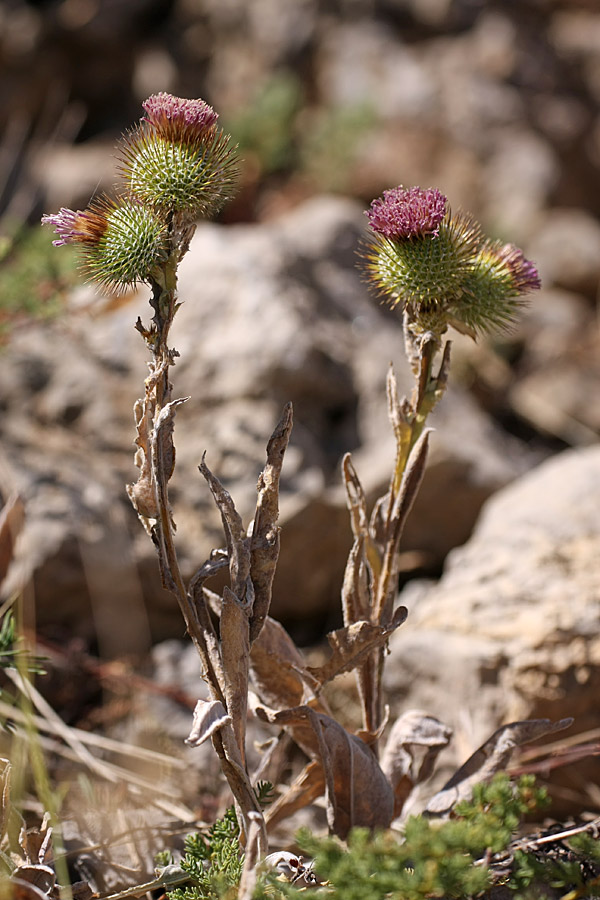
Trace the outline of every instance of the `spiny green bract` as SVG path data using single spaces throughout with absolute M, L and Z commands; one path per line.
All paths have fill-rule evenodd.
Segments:
M 122 204 L 107 212 L 105 231 L 95 247 L 90 244 L 84 245 L 84 269 L 89 278 L 117 290 L 148 279 L 154 267 L 166 257 L 165 241 L 166 237 L 166 224 L 145 207 L 130 201 L 123 201 Z
M 460 214 L 452 218 L 448 213 L 435 235 L 426 235 L 410 239 L 397 240 L 375 233 L 367 259 L 367 270 L 377 288 L 383 293 L 391 296 L 389 304 L 393 309 L 397 304 L 434 306 L 453 302 L 462 295 L 464 280 L 473 268 L 473 259 L 480 236 L 479 228 L 468 215 Z
M 130 135 L 123 148 L 121 170 L 128 182 L 128 190 L 141 201 L 159 210 L 187 214 L 192 218 L 209 216 L 217 212 L 233 192 L 237 175 L 237 162 L 228 136 L 214 128 L 187 142 L 176 142 L 161 135 L 140 130 Z

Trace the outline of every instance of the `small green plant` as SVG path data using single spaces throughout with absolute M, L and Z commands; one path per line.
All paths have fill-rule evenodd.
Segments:
M 17 632 L 15 617 L 10 609 L 4 616 L 0 628 L 0 668 L 7 668 L 11 667 L 18 668 L 23 672 L 28 672 L 32 674 L 44 674 L 41 658 L 30 656 L 27 650 L 23 645 L 23 639 Z
M 240 832 L 235 810 L 231 806 L 222 818 L 216 820 L 205 837 L 199 831 L 186 837 L 184 848 L 184 857 L 181 864 L 182 870 L 189 875 L 190 883 L 183 887 L 178 887 L 168 893 L 172 900 L 220 900 L 220 898 L 235 897 L 242 874 L 243 864 L 243 857 L 240 851 Z
M 48 241 L 38 228 L 22 226 L 11 239 L 5 239 L 0 245 L 0 343 L 8 337 L 12 329 L 32 319 L 47 319 L 58 315 L 64 310 L 64 302 L 68 292 L 75 284 L 77 279 L 75 254 L 71 252 L 60 255 L 53 253 Z
M 241 153 L 246 160 L 255 159 L 263 175 L 270 175 L 292 169 L 296 161 L 295 120 L 301 107 L 302 97 L 302 90 L 298 79 L 290 72 L 281 71 L 275 74 L 267 81 L 248 106 L 233 116 L 228 123 L 229 130 L 239 146 Z
M 548 800 L 545 790 L 536 786 L 532 776 L 522 776 L 514 785 L 505 774 L 499 774 L 488 784 L 475 785 L 472 800 L 456 805 L 452 819 L 445 821 L 431 820 L 421 815 L 407 818 L 402 835 L 388 830 L 372 835 L 366 829 L 353 829 L 345 845 L 334 838 L 316 838 L 304 829 L 296 838 L 302 850 L 315 858 L 315 870 L 326 885 L 312 896 L 334 900 L 423 900 L 436 897 L 463 900 L 483 895 L 496 885 L 503 887 L 504 895 L 524 896 L 524 891 L 530 890 L 530 897 L 549 896 L 549 890 L 574 891 L 573 900 L 583 888 L 590 897 L 600 895 L 599 868 L 591 862 L 600 860 L 600 842 L 587 833 L 571 838 L 571 858 L 567 860 L 540 853 L 535 839 L 514 838 L 524 816 L 546 805 Z M 298 892 L 292 885 L 280 887 L 287 897 L 295 897 Z

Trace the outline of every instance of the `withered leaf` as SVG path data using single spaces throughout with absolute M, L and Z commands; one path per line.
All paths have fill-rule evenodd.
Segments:
M 428 802 L 425 812 L 440 816 L 449 814 L 456 803 L 471 798 L 473 785 L 479 782 L 486 782 L 497 772 L 506 768 L 513 751 L 516 747 L 552 733 L 568 728 L 573 722 L 573 718 L 566 718 L 553 723 L 548 719 L 518 721 L 499 727 L 471 756 L 455 773 L 439 792 Z
M 24 523 L 25 515 L 25 510 L 23 502 L 19 495 L 15 492 L 9 496 L 0 512 L 0 585 L 6 575 L 13 557 L 15 543 Z
M 309 671 L 321 686 L 342 673 L 353 669 L 374 649 L 384 644 L 396 628 L 406 620 L 408 612 L 405 607 L 401 606 L 396 609 L 388 626 L 374 625 L 367 621 L 360 621 L 332 632 L 328 634 L 327 638 L 333 654 L 324 665 L 319 667 L 307 667 Z
M 370 828 L 387 827 L 392 820 L 394 804 L 392 789 L 380 767 L 372 750 L 355 735 L 351 734 L 333 719 L 306 706 L 276 712 L 258 706 L 257 715 L 265 721 L 283 726 L 294 726 L 304 722 L 312 727 L 318 742 L 320 760 L 325 778 L 328 824 L 331 832 L 344 839 L 352 827 L 361 826 Z
M 250 545 L 251 563 L 251 578 L 254 588 L 255 595 L 250 626 L 250 642 L 254 642 L 262 629 L 270 607 L 272 586 L 280 550 L 280 529 L 277 523 L 279 515 L 279 481 L 285 453 L 288 445 L 293 423 L 292 404 L 288 403 L 284 408 L 282 415 L 267 445 L 267 461 L 258 481 L 258 495 Z
M 250 657 L 250 662 L 254 686 L 263 703 L 272 708 L 279 709 L 297 706 L 305 702 L 305 680 L 302 674 L 307 670 L 304 658 L 285 629 L 279 622 L 268 616 L 265 621 L 264 626 L 259 636 L 252 646 Z
M 195 707 L 193 715 L 193 722 L 190 734 L 184 742 L 191 746 L 199 746 L 206 740 L 212 736 L 218 730 L 232 724 L 231 716 L 229 716 L 222 703 L 217 700 L 210 701 L 198 700 Z
M 231 588 L 238 599 L 251 606 L 254 599 L 254 593 L 252 583 L 250 579 L 250 561 L 249 542 L 240 516 L 236 509 L 231 495 L 207 466 L 203 457 L 199 469 L 208 484 L 221 517 L 226 540 L 231 582 Z
M 225 696 L 228 712 L 231 718 L 242 761 L 245 761 L 245 740 L 248 692 L 249 662 L 249 624 L 247 612 L 231 590 L 224 585 L 222 609 L 220 620 L 220 637 Z
M 250 662 L 253 685 L 262 703 L 277 710 L 295 707 L 307 702 L 310 691 L 306 687 L 312 683 L 312 677 L 307 669 L 303 656 L 283 626 L 271 617 L 267 617 L 263 628 L 251 649 Z M 295 742 L 309 757 L 314 758 L 318 753 L 318 747 L 313 729 L 303 721 L 291 726 L 289 730 Z M 321 699 L 312 701 L 315 709 L 325 712 L 328 710 Z
M 342 606 L 345 626 L 348 626 L 362 620 L 368 620 L 371 607 L 371 596 L 365 552 L 365 539 L 361 535 L 355 538 L 347 560 L 342 588 Z
M 430 778 L 439 752 L 447 746 L 453 731 L 436 718 L 418 710 L 410 710 L 403 714 L 395 723 L 390 733 L 383 752 L 380 764 L 393 789 L 395 801 L 394 817 L 399 816 L 406 801 L 415 786 Z

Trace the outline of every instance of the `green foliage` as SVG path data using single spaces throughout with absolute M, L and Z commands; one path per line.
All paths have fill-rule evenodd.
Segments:
M 21 645 L 22 639 L 17 633 L 14 614 L 10 611 L 5 614 L 0 627 L 0 668 L 20 667 L 34 674 L 44 674 L 40 658 L 28 658 L 26 651 Z
M 169 892 L 170 900 L 220 900 L 224 898 L 235 897 L 242 872 L 243 862 L 239 840 L 239 828 L 234 809 L 230 807 L 222 818 L 217 820 L 210 828 L 207 837 L 198 832 L 188 836 L 185 841 L 184 854 L 181 867 L 191 877 L 188 885 Z
M 364 102 L 331 109 L 306 110 L 301 83 L 297 77 L 288 71 L 280 71 L 269 79 L 250 104 L 227 122 L 227 127 L 238 144 L 242 158 L 253 158 L 258 163 L 262 176 L 296 171 L 307 174 L 318 190 L 353 191 L 348 179 L 350 169 L 355 160 L 361 143 L 377 122 L 373 107 Z
M 301 103 L 301 89 L 299 80 L 289 72 L 279 72 L 266 82 L 249 106 L 232 118 L 227 124 L 234 140 L 238 143 L 242 157 L 253 156 L 258 162 L 263 173 L 268 175 L 288 169 L 293 165 L 295 153 L 294 144 L 294 122 Z
M 301 165 L 314 182 L 318 189 L 352 193 L 354 187 L 350 182 L 350 172 L 365 139 L 374 129 L 377 119 L 373 107 L 365 102 L 319 111 L 311 128 L 307 129 L 301 149 Z
M 563 890 L 577 890 L 584 885 L 586 876 L 582 858 L 595 858 L 589 848 L 600 854 L 598 842 L 586 835 L 581 843 L 587 855 L 564 859 L 551 859 L 531 849 L 517 850 L 505 858 L 515 860 L 496 869 L 493 864 L 507 850 L 522 817 L 547 802 L 545 791 L 535 787 L 532 776 L 524 776 L 514 785 L 506 775 L 499 775 L 488 785 L 476 785 L 472 800 L 458 804 L 451 820 L 439 822 L 420 816 L 410 817 L 405 824 L 404 839 L 389 831 L 371 835 L 366 829 L 356 829 L 351 832 L 346 846 L 334 838 L 319 839 L 304 830 L 298 835 L 298 843 L 305 854 L 315 857 L 315 868 L 320 880 L 328 883 L 314 894 L 315 900 L 326 897 L 330 900 L 423 900 L 436 897 L 463 900 L 483 894 L 494 884 L 501 883 L 513 895 L 543 896 L 545 887 L 557 887 Z M 285 884 L 280 890 L 288 897 L 296 896 L 297 888 Z
M 73 250 L 58 255 L 44 232 L 36 227 L 21 229 L 13 239 L 4 239 L 0 245 L 0 340 L 7 335 L 11 328 L 32 318 L 47 318 L 58 315 L 62 310 L 66 292 L 76 283 L 76 259 Z
M 234 808 L 230 807 L 221 819 L 217 819 L 205 836 L 198 832 L 188 835 L 184 845 L 184 857 L 181 864 L 181 869 L 190 876 L 189 884 L 168 891 L 171 900 L 219 900 L 236 896 L 243 866 L 243 856 L 239 840 L 240 832 Z M 273 785 L 267 781 L 259 781 L 256 786 L 256 797 L 262 808 L 272 802 L 274 791 Z M 172 861 L 169 851 L 157 855 L 155 859 L 156 865 L 162 867 L 169 865 Z

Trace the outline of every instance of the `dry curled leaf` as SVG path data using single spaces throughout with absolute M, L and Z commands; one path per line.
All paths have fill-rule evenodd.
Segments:
M 270 607 L 273 581 L 278 560 L 280 545 L 280 529 L 277 523 L 279 515 L 279 481 L 285 453 L 288 445 L 293 423 L 292 404 L 288 403 L 284 408 L 282 415 L 267 445 L 267 462 L 259 477 L 257 488 L 258 495 L 250 545 L 251 561 L 251 578 L 254 589 L 254 603 L 250 625 L 250 638 L 251 644 L 256 640 L 262 629 Z
M 250 646 L 249 637 L 249 622 L 247 612 L 236 596 L 228 587 L 224 585 L 220 627 L 221 652 L 224 682 L 224 691 L 228 713 L 231 717 L 242 760 L 245 761 L 245 741 L 248 695 L 249 657 Z
M 410 710 L 403 714 L 395 723 L 390 733 L 383 752 L 380 764 L 393 789 L 395 798 L 394 817 L 399 816 L 408 797 L 415 787 L 431 776 L 439 752 L 448 744 L 453 731 L 436 718 L 419 710 Z
M 333 654 L 324 665 L 319 667 L 308 667 L 308 670 L 321 687 L 342 673 L 353 669 L 373 650 L 382 646 L 397 627 L 405 621 L 408 613 L 407 609 L 402 606 L 396 609 L 388 626 L 374 625 L 367 621 L 359 621 L 328 634 L 327 638 Z
M 199 746 L 206 740 L 212 736 L 214 732 L 228 725 L 231 725 L 231 719 L 222 703 L 218 700 L 210 701 L 198 700 L 194 709 L 192 729 L 185 743 L 191 746 Z
M 456 803 L 471 798 L 473 784 L 487 781 L 497 772 L 506 768 L 513 750 L 518 746 L 567 728 L 572 724 L 573 718 L 566 718 L 553 723 L 548 719 L 527 720 L 514 722 L 501 727 L 471 755 L 437 794 L 428 802 L 425 812 L 441 816 L 449 814 Z
M 316 712 L 308 706 L 277 712 L 258 707 L 256 711 L 258 716 L 265 721 L 285 727 L 297 725 L 304 722 L 313 729 L 318 743 L 320 761 L 324 774 L 328 824 L 331 832 L 342 838 L 346 837 L 351 828 L 361 826 L 370 828 L 387 827 L 392 820 L 394 804 L 392 789 L 380 767 L 373 752 L 360 738 L 350 733 L 329 716 Z

